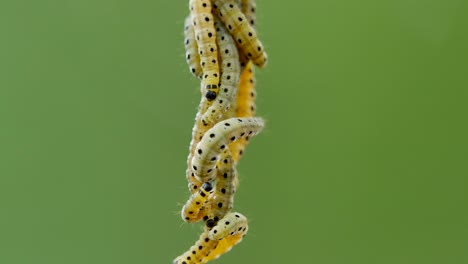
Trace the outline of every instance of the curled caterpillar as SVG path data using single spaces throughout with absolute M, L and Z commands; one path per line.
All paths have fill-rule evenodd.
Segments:
M 216 14 L 223 22 L 235 40 L 239 48 L 248 59 L 253 61 L 254 64 L 260 67 L 265 66 L 267 61 L 267 55 L 265 52 L 262 44 L 258 38 L 254 28 L 249 23 L 244 14 L 243 14 L 234 0 L 213 0 L 213 9 Z
M 246 67 L 241 74 L 238 92 L 237 99 L 236 117 L 251 117 L 255 115 L 255 109 L 256 111 L 255 103 L 256 95 L 255 86 L 255 82 L 254 69 L 252 63 L 253 62 L 249 62 Z M 248 142 L 247 140 L 243 138 L 231 144 L 229 148 L 235 161 L 238 162 L 241 157 Z
M 214 21 L 212 13 L 212 6 L 210 0 L 190 0 L 189 3 L 192 20 L 195 36 L 198 46 L 198 50 L 200 57 L 200 62 L 203 72 L 202 80 L 206 91 L 205 97 L 210 101 L 215 99 L 219 90 L 219 75 L 218 52 L 216 42 L 216 33 L 214 27 Z
M 201 182 L 209 182 L 214 180 L 216 176 L 216 171 L 215 166 L 219 159 L 219 154 L 227 148 L 229 144 L 241 138 L 249 138 L 259 133 L 263 129 L 264 125 L 263 119 L 259 118 L 231 118 L 224 121 L 217 123 L 214 127 L 207 131 L 198 144 L 197 144 L 194 156 L 192 160 L 192 169 L 196 179 Z
M 209 230 L 205 228 L 205 230 L 199 238 L 191 248 L 187 251 L 178 257 L 174 259 L 173 264 L 200 264 L 205 263 L 209 260 L 206 257 L 216 248 L 219 242 L 215 240 L 211 240 L 208 236 Z
M 231 36 L 222 23 L 217 19 L 215 19 L 215 26 L 217 31 L 216 38 L 219 50 L 221 77 L 220 88 L 219 93 L 216 99 L 203 115 L 201 117 L 202 122 L 206 126 L 212 125 L 221 119 L 232 106 L 236 96 L 239 83 L 240 73 L 240 68 L 239 57 L 236 45 Z
M 208 237 L 213 240 L 220 240 L 229 236 L 240 234 L 245 235 L 248 230 L 248 221 L 246 217 L 239 213 L 235 212 L 228 214 L 222 219 L 218 222 L 218 224 L 209 231 Z
M 200 57 L 198 53 L 198 47 L 197 43 L 195 39 L 195 34 L 194 29 L 192 23 L 192 19 L 190 15 L 186 19 L 184 25 L 184 42 L 186 53 L 186 59 L 189 66 L 190 71 L 196 78 L 201 78 L 203 73 L 202 69 L 200 65 Z
M 195 222 L 201 219 L 205 214 L 200 214 L 200 210 L 206 205 L 210 196 L 213 192 L 213 187 L 211 183 L 207 182 L 202 185 L 199 191 L 191 195 L 189 199 L 183 207 L 181 214 L 182 219 L 187 222 Z

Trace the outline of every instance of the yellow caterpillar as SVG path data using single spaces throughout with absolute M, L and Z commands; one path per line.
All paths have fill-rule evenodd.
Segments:
M 239 213 L 235 212 L 236 213 L 230 213 L 226 215 L 223 219 L 218 222 L 218 224 L 209 231 L 208 237 L 213 240 L 220 240 L 229 236 L 240 234 L 245 235 L 248 230 L 248 221 L 246 217 Z
M 189 3 L 193 26 L 198 47 L 198 51 L 200 58 L 200 64 L 203 70 L 202 80 L 206 91 L 205 97 L 210 101 L 215 99 L 219 90 L 219 76 L 218 53 L 216 42 L 216 33 L 214 27 L 214 21 L 212 13 L 212 6 L 210 0 L 190 0 Z
M 221 119 L 232 106 L 234 103 L 238 88 L 240 75 L 240 68 L 239 57 L 236 45 L 234 41 L 221 22 L 217 19 L 215 19 L 215 25 L 217 33 L 216 38 L 219 50 L 221 76 L 220 89 L 217 98 L 201 117 L 201 119 L 204 125 L 208 126 L 212 125 Z
M 218 241 L 209 239 L 208 235 L 209 231 L 206 227 L 205 230 L 193 246 L 187 251 L 175 259 L 174 258 L 173 264 L 202 264 L 207 262 L 208 260 L 206 257 L 215 249 L 219 242 Z
M 214 127 L 207 131 L 199 143 L 197 144 L 194 156 L 192 159 L 192 171 L 196 179 L 201 182 L 209 182 L 214 180 L 216 176 L 216 164 L 219 159 L 219 154 L 227 148 L 229 144 L 241 138 L 248 138 L 257 134 L 264 128 L 264 121 L 260 118 L 231 118 L 224 121 L 217 123 Z
M 186 59 L 189 66 L 190 71 L 196 78 L 201 78 L 203 73 L 202 69 L 200 65 L 200 57 L 198 53 L 198 47 L 197 43 L 195 39 L 195 34 L 194 29 L 192 25 L 192 19 L 190 15 L 186 19 L 184 25 L 184 42 L 186 53 Z
M 241 74 L 237 98 L 236 117 L 251 117 L 255 115 L 255 101 L 256 97 L 255 84 L 254 68 L 253 67 L 252 62 L 249 62 Z M 241 157 L 247 144 L 248 143 L 246 139 L 240 139 L 229 146 L 229 150 L 230 149 L 235 162 L 237 163 Z
M 235 0 L 213 0 L 213 9 L 216 15 L 222 20 L 226 27 L 233 37 L 243 54 L 257 66 L 262 67 L 266 65 L 267 59 L 267 55 L 265 52 L 262 44 L 258 38 L 254 28 L 249 23 L 245 15 L 240 10 Z
M 183 207 L 181 214 L 182 219 L 187 222 L 195 222 L 201 219 L 205 214 L 200 214 L 200 210 L 207 205 L 209 197 L 212 193 L 213 187 L 211 183 L 207 182 L 202 185 L 199 191 L 191 195 L 189 199 Z

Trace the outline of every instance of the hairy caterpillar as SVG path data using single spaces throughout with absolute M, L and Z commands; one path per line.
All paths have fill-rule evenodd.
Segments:
M 207 182 L 202 185 L 199 191 L 191 195 L 189 199 L 183 207 L 181 214 L 182 219 L 187 222 L 195 222 L 201 219 L 205 214 L 200 214 L 200 210 L 206 205 L 210 196 L 213 192 L 213 187 L 211 183 Z
M 267 55 L 265 52 L 262 44 L 258 38 L 254 28 L 250 25 L 245 16 L 241 11 L 234 0 L 213 0 L 213 8 L 218 17 L 221 19 L 235 40 L 240 49 L 248 59 L 253 61 L 255 65 L 261 67 L 265 66 L 267 59 Z
M 254 0 L 241 0 L 240 3 L 242 13 L 243 13 L 249 22 L 252 27 L 255 28 L 256 22 L 256 4 Z
M 217 19 L 215 19 L 215 25 L 217 33 L 216 38 L 219 50 L 221 77 L 220 88 L 218 97 L 201 117 L 201 119 L 204 125 L 211 125 L 217 122 L 230 108 L 235 100 L 239 83 L 240 73 L 240 68 L 239 57 L 236 45 L 234 41 L 221 22 Z
M 210 0 L 190 0 L 189 2 L 191 15 L 198 47 L 198 51 L 200 56 L 200 63 L 203 70 L 203 76 L 202 78 L 204 86 L 207 91 L 205 97 L 210 101 L 215 99 L 219 90 L 219 76 L 218 53 L 216 42 L 216 33 L 214 27 L 214 21 L 212 13 L 212 6 Z
M 195 77 L 200 78 L 202 77 L 202 69 L 200 65 L 200 57 L 198 54 L 198 47 L 197 43 L 195 39 L 195 34 L 194 29 L 192 23 L 192 19 L 190 15 L 186 19 L 184 25 L 184 39 L 186 54 L 186 59 L 189 66 L 190 71 Z
M 227 145 L 241 138 L 249 138 L 259 133 L 265 125 L 261 118 L 231 118 L 218 123 L 212 128 L 205 133 L 200 142 L 196 146 L 195 155 L 192 159 L 192 169 L 197 180 L 203 182 L 213 181 L 216 176 L 216 171 L 215 166 L 219 159 L 219 154 L 229 146 Z
M 255 97 L 256 99 L 255 82 L 254 69 L 252 64 L 253 63 L 249 62 L 246 67 L 241 74 L 237 98 L 236 117 L 251 117 L 255 115 Z M 247 144 L 247 140 L 243 138 L 231 144 L 229 148 L 235 161 L 238 162 L 242 155 Z
M 206 225 L 209 227 L 213 227 L 217 224 L 218 220 L 223 218 L 233 207 L 235 190 L 237 183 L 237 172 L 234 161 L 229 150 L 223 151 L 220 156 L 220 161 L 218 162 L 217 175 L 217 181 L 214 193 L 210 200 L 211 208 L 206 221 Z
M 208 235 L 209 231 L 206 227 L 205 230 L 193 246 L 187 251 L 175 259 L 174 258 L 173 264 L 200 264 L 205 263 L 209 260 L 206 257 L 216 248 L 219 242 L 218 241 L 209 239 Z
M 240 234 L 245 235 L 248 230 L 248 221 L 246 217 L 239 213 L 235 212 L 236 213 L 230 213 L 226 215 L 223 219 L 218 222 L 218 224 L 209 231 L 208 237 L 213 240 L 220 240 L 226 237 L 235 235 Z

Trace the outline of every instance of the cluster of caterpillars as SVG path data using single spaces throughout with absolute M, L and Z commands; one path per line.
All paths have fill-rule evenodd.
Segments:
M 184 27 L 186 58 L 191 73 L 201 81 L 201 100 L 193 129 L 187 162 L 186 176 L 191 195 L 182 209 L 181 216 L 184 221 L 192 223 L 200 221 L 204 221 L 204 231 L 192 247 L 174 260 L 172 264 L 195 264 L 204 263 L 217 258 L 228 251 L 242 240 L 248 229 L 247 218 L 238 212 L 232 212 L 234 196 L 238 186 L 238 177 L 236 166 L 250 138 L 259 133 L 264 127 L 264 120 L 255 116 L 255 101 L 256 97 L 255 86 L 254 65 L 262 68 L 266 64 L 267 56 L 255 30 L 255 0 L 189 0 L 190 15 L 186 18 Z

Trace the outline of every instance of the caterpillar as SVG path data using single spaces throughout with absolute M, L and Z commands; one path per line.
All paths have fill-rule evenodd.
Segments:
M 239 57 L 236 45 L 234 41 L 229 33 L 218 19 L 215 19 L 215 25 L 217 33 L 216 38 L 219 50 L 221 75 L 220 90 L 217 98 L 201 117 L 202 122 L 206 126 L 216 123 L 231 107 L 235 99 L 239 83 L 240 71 Z
M 187 251 L 178 257 L 173 260 L 173 264 L 200 264 L 205 263 L 209 260 L 206 257 L 218 246 L 219 241 L 209 239 L 208 235 L 210 231 L 206 228 L 199 238 L 191 248 Z
M 197 43 L 195 39 L 195 34 L 194 29 L 192 23 L 192 19 L 190 15 L 186 19 L 184 25 L 184 41 L 186 53 L 186 59 L 189 66 L 190 71 L 195 77 L 200 78 L 202 77 L 202 69 L 200 65 L 200 57 L 198 53 L 198 47 Z
M 236 117 L 251 117 L 255 115 L 255 98 L 256 98 L 254 69 L 252 64 L 253 63 L 249 62 L 246 67 L 241 74 L 237 98 Z M 235 161 L 238 162 L 242 155 L 247 144 L 247 140 L 243 138 L 231 144 L 229 148 Z
M 211 208 L 206 221 L 206 225 L 209 227 L 213 227 L 217 224 L 218 220 L 223 218 L 233 207 L 234 199 L 235 187 L 236 189 L 237 173 L 236 166 L 229 150 L 228 149 L 221 153 L 220 157 L 220 161 L 218 162 L 217 175 L 217 181 L 214 193 L 210 200 Z
M 216 171 L 215 166 L 219 159 L 219 155 L 230 143 L 234 142 L 240 138 L 249 138 L 259 133 L 265 125 L 261 118 L 231 118 L 218 123 L 204 134 L 201 140 L 196 146 L 195 155 L 192 159 L 192 170 L 196 179 L 201 182 L 206 182 L 213 181 L 216 176 Z
M 207 182 L 202 185 L 199 191 L 191 195 L 189 199 L 183 207 L 181 214 L 182 219 L 187 222 L 195 222 L 201 219 L 205 214 L 200 214 L 200 210 L 207 204 L 210 196 L 213 192 L 213 187 L 211 183 Z
M 235 235 L 240 234 L 245 235 L 248 230 L 248 221 L 246 217 L 239 213 L 235 212 L 236 213 L 230 213 L 226 215 L 223 219 L 218 222 L 218 224 L 209 231 L 208 236 L 211 240 L 220 240 L 226 237 Z
M 243 13 L 249 22 L 252 27 L 255 28 L 256 24 L 256 4 L 254 0 L 241 0 L 240 3 L 242 13 Z
M 195 37 L 198 45 L 198 50 L 200 57 L 200 63 L 203 70 L 203 75 L 202 79 L 206 92 L 205 97 L 210 101 L 214 100 L 217 96 L 219 89 L 219 75 L 218 52 L 216 42 L 216 33 L 214 27 L 214 21 L 212 13 L 212 6 L 210 0 L 190 0 L 189 2 L 192 21 L 194 28 Z
M 234 0 L 213 0 L 213 9 L 218 17 L 222 20 L 226 27 L 234 38 L 237 44 L 244 55 L 256 65 L 262 67 L 266 65 L 267 59 L 267 55 L 265 52 L 262 44 L 258 38 L 254 28 L 250 25 L 245 16 L 241 11 Z

